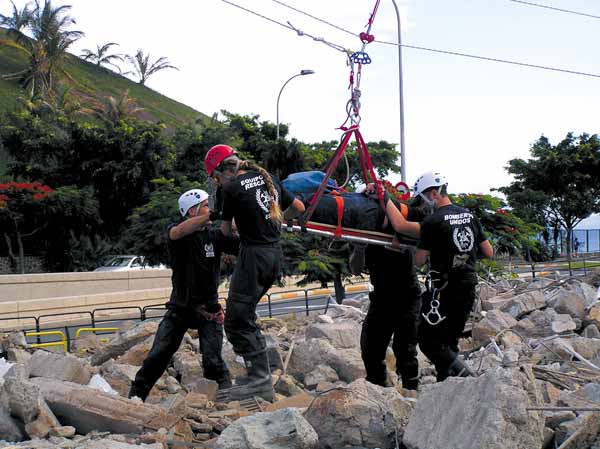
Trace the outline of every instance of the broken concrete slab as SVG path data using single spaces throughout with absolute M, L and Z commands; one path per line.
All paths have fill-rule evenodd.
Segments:
M 15 442 L 23 441 L 26 437 L 21 425 L 16 420 L 11 417 L 10 413 L 5 407 L 0 405 L 0 440 Z
M 334 369 L 329 366 L 325 365 L 317 365 L 315 369 L 314 369 L 304 376 L 304 385 L 309 389 L 314 389 L 319 383 L 324 382 L 334 383 L 338 381 L 339 377 L 337 373 Z
M 570 314 L 564 313 L 566 314 L 558 313 L 550 323 L 550 327 L 553 333 L 558 334 L 568 333 L 572 332 L 577 329 L 577 325 Z
M 573 318 L 584 319 L 586 315 L 586 303 L 585 298 L 571 290 L 565 288 L 561 288 L 552 292 L 547 298 L 547 304 L 559 313 L 570 315 Z
M 302 383 L 307 372 L 320 364 L 327 365 L 334 369 L 341 380 L 345 382 L 351 382 L 366 375 L 363 362 L 359 350 L 355 349 L 335 349 L 326 339 L 314 338 L 309 340 L 297 342 L 291 356 L 287 371 Z
M 84 385 L 89 382 L 92 375 L 87 365 L 80 359 L 69 354 L 64 355 L 37 349 L 26 363 L 31 377 L 44 377 L 64 381 L 72 382 Z
M 115 359 L 116 363 L 124 365 L 141 366 L 146 358 L 152 346 L 154 340 L 154 336 L 150 336 L 141 342 L 135 345 L 124 353 Z
M 138 434 L 147 429 L 156 430 L 169 421 L 164 410 L 159 407 L 115 396 L 84 386 L 68 382 L 61 382 L 44 378 L 35 378 L 30 381 L 38 387 L 50 408 L 59 419 L 63 425 L 70 425 L 76 428 L 78 432 L 84 434 L 96 430 L 127 434 Z
M 218 439 L 215 448 L 220 449 L 317 449 L 319 445 L 318 437 L 316 432 L 298 410 L 293 408 L 286 408 L 272 412 L 260 413 L 239 419 L 225 429 Z
M 489 343 L 492 337 L 494 337 L 503 330 L 512 328 L 517 325 L 517 320 L 507 313 L 500 310 L 490 310 L 483 319 L 473 325 L 472 334 L 473 339 L 476 345 L 483 345 Z
M 100 368 L 100 373 L 105 380 L 109 383 L 112 388 L 118 392 L 121 396 L 126 397 L 128 393 L 131 383 L 134 379 L 139 367 L 130 365 L 118 364 L 112 359 L 102 364 Z
M 542 308 L 546 306 L 546 301 L 542 292 L 538 290 L 527 292 L 515 296 L 511 298 L 505 303 L 500 306 L 499 309 L 517 319 L 518 319 L 531 312 Z
M 530 368 L 495 368 L 476 378 L 448 378 L 446 381 L 424 387 L 406 428 L 403 443 L 410 449 L 442 449 L 451 448 L 472 449 L 501 447 L 506 449 L 539 448 L 543 441 L 544 418 L 542 412 L 529 412 L 526 408 L 540 403 L 540 396 L 536 389 L 534 376 Z
M 186 385 L 186 389 L 190 392 L 198 393 L 203 394 L 207 396 L 208 400 L 213 401 L 215 400 L 217 395 L 218 389 L 218 383 L 214 381 L 207 379 L 203 377 L 199 377 L 192 380 Z
M 355 321 L 339 321 L 332 324 L 316 323 L 309 325 L 304 333 L 307 340 L 314 338 L 322 338 L 328 340 L 334 348 L 342 349 L 355 348 L 360 348 L 361 325 Z
M 335 389 L 317 397 L 303 415 L 317 432 L 321 446 L 334 448 L 352 446 L 358 446 L 388 448 L 395 447 L 395 442 L 400 440 L 402 436 L 402 430 L 408 420 L 414 401 L 403 397 L 394 388 L 385 388 L 369 383 L 364 379 L 360 379 L 345 387 Z
M 46 438 L 52 428 L 61 426 L 61 424 L 46 403 L 38 387 L 32 383 L 19 376 L 6 376 L 3 388 L 3 392 L 7 397 L 8 408 L 11 415 L 18 418 L 25 424 L 24 431 L 31 438 Z
M 136 325 L 122 332 L 117 333 L 116 335 L 91 357 L 91 364 L 95 366 L 100 365 L 108 360 L 122 355 L 127 351 L 136 345 L 152 336 L 156 333 L 159 323 L 153 319 L 147 321 L 143 321 Z
M 203 371 L 199 355 L 188 349 L 181 349 L 175 353 L 173 357 L 173 366 L 181 379 L 181 383 L 185 388 L 190 383 L 196 379 L 203 376 Z

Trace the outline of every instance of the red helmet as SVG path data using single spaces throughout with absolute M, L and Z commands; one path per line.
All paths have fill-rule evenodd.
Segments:
M 222 161 L 231 156 L 235 155 L 234 149 L 227 145 L 219 144 L 212 147 L 206 154 L 204 162 L 206 171 L 210 177 L 213 171 L 219 166 Z

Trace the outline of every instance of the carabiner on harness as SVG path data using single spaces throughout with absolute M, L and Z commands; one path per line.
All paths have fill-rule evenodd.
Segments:
M 442 317 L 438 310 L 440 305 L 439 300 L 433 299 L 430 304 L 430 309 L 427 314 L 421 313 L 424 318 L 430 325 L 434 326 L 439 324 L 446 319 L 446 316 Z
M 432 276 L 433 273 L 438 273 L 432 270 L 428 274 L 426 281 L 427 290 L 431 292 L 432 296 L 430 304 L 430 310 L 426 314 L 422 313 L 423 318 L 427 321 L 428 324 L 435 326 L 439 324 L 446 319 L 446 316 L 442 316 L 439 312 L 440 303 L 439 299 L 441 290 L 443 290 L 447 285 L 447 281 L 439 288 L 435 288 L 435 281 Z

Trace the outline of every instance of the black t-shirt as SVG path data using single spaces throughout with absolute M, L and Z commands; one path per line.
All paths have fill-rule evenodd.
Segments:
M 406 248 L 394 249 L 379 245 L 367 245 L 365 256 L 365 263 L 369 271 L 371 282 L 376 288 L 384 290 L 401 290 L 405 288 L 414 288 L 418 285 L 413 250 Z M 406 218 L 408 221 L 419 222 L 423 220 L 424 215 L 419 209 L 408 207 L 408 214 Z M 402 243 L 402 236 L 398 236 Z
M 171 240 L 168 236 L 168 247 L 172 272 L 172 293 L 166 308 L 184 309 L 190 310 L 201 304 L 214 302 L 218 300 L 218 289 L 220 269 L 220 253 L 237 254 L 239 247 L 239 239 L 235 236 L 226 236 L 219 230 L 205 228 L 176 240 Z M 177 224 L 173 224 L 168 227 L 168 231 Z
M 255 171 L 248 171 L 223 186 L 223 210 L 222 219 L 228 221 L 234 219 L 243 244 L 258 244 L 277 243 L 280 238 L 280 226 L 270 219 L 269 206 L 270 198 L 265 181 L 262 175 Z M 286 210 L 292 203 L 295 197 L 288 191 L 280 185 L 278 180 L 271 175 L 277 193 L 278 201 L 282 211 Z
M 430 268 L 446 276 L 450 279 L 476 281 L 475 266 L 479 244 L 488 240 L 477 218 L 467 209 L 451 204 L 438 209 L 431 215 L 425 218 L 421 226 L 421 233 L 418 248 L 427 250 L 430 254 Z

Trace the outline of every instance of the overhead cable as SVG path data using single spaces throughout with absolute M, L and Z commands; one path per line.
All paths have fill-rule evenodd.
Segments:
M 531 68 L 596 78 L 600 78 L 600 74 L 579 71 L 575 70 L 535 64 L 498 58 L 455 51 L 405 44 L 399 44 L 396 42 L 377 40 L 377 38 L 374 42 L 387 45 L 398 46 L 411 49 L 474 59 Z M 328 42 L 321 38 L 317 38 L 294 27 L 288 21 L 287 25 L 234 3 L 229 0 L 222 0 L 224 2 L 269 21 L 296 32 L 300 36 L 305 35 L 325 44 L 340 51 L 344 51 L 342 46 Z M 359 35 L 311 14 L 286 4 L 279 0 L 271 0 L 279 4 L 327 25 L 357 37 Z M 518 0 L 508 0 L 512 2 Z
M 548 5 L 527 1 L 521 0 L 507 0 L 512 2 L 530 6 L 561 12 L 571 14 L 587 17 L 589 18 L 600 19 L 600 16 L 587 13 L 559 8 Z
M 228 0 L 221 0 L 230 5 L 240 9 L 251 14 L 288 29 L 294 31 L 299 36 L 305 36 L 309 37 L 315 41 L 320 42 L 338 51 L 345 52 L 347 51 L 345 47 L 328 41 L 321 37 L 314 36 L 295 27 L 289 22 L 286 24 L 249 9 Z

